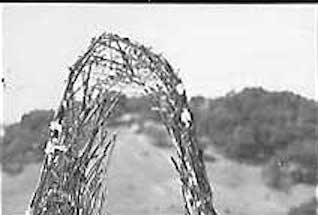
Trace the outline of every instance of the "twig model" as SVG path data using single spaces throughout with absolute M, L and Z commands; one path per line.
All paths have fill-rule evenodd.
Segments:
M 70 68 L 67 84 L 60 104 L 50 125 L 50 137 L 46 145 L 45 156 L 38 185 L 32 197 L 27 213 L 31 215 L 67 215 L 105 215 L 106 193 L 106 174 L 111 152 L 114 145 L 116 136 L 107 130 L 107 123 L 112 111 L 116 108 L 121 95 L 129 93 L 138 93 L 148 96 L 149 100 L 153 105 L 153 109 L 159 114 L 166 128 L 177 151 L 177 156 L 171 159 L 179 175 L 181 183 L 186 215 L 216 215 L 212 200 L 212 193 L 202 156 L 202 152 L 198 147 L 192 113 L 187 102 L 187 95 L 181 80 L 174 71 L 172 67 L 163 56 L 153 53 L 151 49 L 130 40 L 114 34 L 105 33 L 97 38 L 93 38 L 86 52 Z

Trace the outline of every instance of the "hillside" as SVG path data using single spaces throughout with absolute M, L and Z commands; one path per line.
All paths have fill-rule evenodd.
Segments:
M 289 213 L 293 215 L 300 211 L 311 211 L 316 203 L 309 202 L 313 194 L 313 186 L 317 184 L 317 145 L 318 107 L 317 103 L 290 92 L 270 92 L 260 88 L 247 88 L 238 93 L 232 92 L 223 97 L 215 99 L 209 99 L 199 96 L 191 98 L 190 105 L 194 114 L 200 147 L 204 150 L 204 157 L 208 165 L 208 172 L 215 185 L 218 199 L 230 208 L 224 210 L 225 214 L 230 211 L 253 211 L 254 205 L 264 206 L 264 214 L 287 214 L 287 208 L 294 207 Z M 133 126 L 136 133 L 122 136 L 124 142 L 117 146 L 122 155 L 115 154 L 113 164 L 118 166 L 110 179 L 110 183 L 117 179 L 126 186 L 110 186 L 110 192 L 117 187 L 127 194 L 127 200 L 117 201 L 118 195 L 113 202 L 115 214 L 124 214 L 122 205 L 135 205 L 134 199 L 146 199 L 145 192 L 162 192 L 160 199 L 169 199 L 171 205 L 165 209 L 153 209 L 153 213 L 168 211 L 176 213 L 180 210 L 178 199 L 170 200 L 162 190 L 176 189 L 176 181 L 171 183 L 172 169 L 165 169 L 170 165 L 168 160 L 160 159 L 166 156 L 166 152 L 172 150 L 169 138 L 163 128 L 158 123 L 159 117 L 152 112 L 146 98 L 122 97 L 120 101 L 121 106 L 117 110 L 109 123 L 109 127 L 118 128 Z M 1 163 L 4 172 L 15 176 L 7 175 L 3 178 L 17 177 L 17 188 L 26 176 L 35 179 L 38 175 L 38 164 L 43 156 L 42 148 L 47 137 L 47 126 L 53 115 L 53 110 L 35 110 L 23 116 L 20 122 L 5 126 L 5 135 L 1 141 Z M 143 189 L 140 185 L 150 186 L 154 184 L 163 183 L 165 188 L 147 188 Z M 25 198 L 14 188 L 10 186 L 11 191 L 18 199 Z M 240 198 L 230 194 L 234 191 L 245 195 Z M 136 214 L 145 209 L 136 207 Z M 28 188 L 21 189 L 27 192 L 33 190 Z M 287 203 L 280 202 L 280 198 L 285 199 Z M 24 167 L 33 174 L 23 171 Z M 161 200 L 154 201 L 157 206 Z M 173 184 L 173 189 L 166 184 Z M 157 169 L 150 168 L 155 164 Z M 130 181 L 137 184 L 129 185 Z M 30 184 L 36 183 L 31 179 Z M 163 206 L 168 202 L 162 201 Z M 115 196 L 119 194 L 113 190 Z M 249 196 L 254 196 L 252 201 Z M 147 138 L 152 138 L 147 140 L 141 138 Z
M 227 157 L 236 161 L 253 165 L 267 165 L 267 171 L 277 174 L 286 174 L 294 183 L 317 184 L 315 169 L 317 165 L 316 152 L 316 142 L 318 138 L 317 126 L 318 108 L 317 103 L 290 92 L 270 92 L 260 88 L 247 88 L 237 93 L 232 92 L 223 97 L 215 99 L 208 99 L 200 96 L 191 98 L 190 102 L 191 108 L 194 113 L 198 136 L 200 137 L 202 148 L 212 144 Z M 24 163 L 37 162 L 41 160 L 42 156 L 41 148 L 44 144 L 47 133 L 47 126 L 53 114 L 52 111 L 36 110 L 23 116 L 21 122 L 5 127 L 5 135 L 0 146 L 2 151 L 1 162 L 5 172 L 20 172 Z M 119 106 L 111 120 L 110 126 L 117 126 L 130 124 L 136 122 L 140 127 L 140 131 L 145 133 L 144 124 L 148 121 L 159 121 L 158 116 L 150 110 L 150 104 L 146 98 L 124 97 L 123 95 Z M 277 163 L 285 167 L 284 173 L 275 169 Z M 269 182 L 269 186 L 278 187 L 281 185 Z M 161 145 L 166 145 L 161 140 Z
M 260 88 L 247 88 L 238 93 L 230 93 L 224 97 L 213 100 L 208 100 L 201 97 L 192 98 L 191 101 L 193 109 L 197 122 L 199 136 L 207 136 L 210 141 L 210 144 L 214 144 L 225 156 L 236 161 L 254 165 L 267 165 L 265 172 L 272 174 L 267 184 L 278 189 L 281 185 L 278 178 L 287 178 L 293 183 L 302 183 L 315 185 L 317 182 L 316 174 L 317 160 L 317 149 L 316 143 L 318 139 L 318 134 L 317 130 L 318 122 L 318 107 L 317 103 L 290 92 L 270 92 Z
M 173 215 L 182 215 L 182 205 L 181 196 L 178 178 L 169 157 L 175 153 L 173 149 L 155 147 L 148 142 L 152 141 L 146 135 L 136 134 L 132 126 L 130 129 L 126 128 L 122 128 L 118 133 L 118 138 L 109 171 L 108 210 L 111 214 L 125 215 L 129 214 L 136 215 L 158 215 L 162 214 Z M 261 168 L 244 164 L 238 164 L 213 151 L 214 149 L 209 146 L 208 151 L 216 156 L 216 162 L 207 162 L 207 172 L 213 186 L 217 208 L 223 215 L 286 215 L 290 207 L 296 206 L 313 197 L 313 187 L 306 185 L 299 185 L 292 188 L 289 193 L 274 191 L 262 183 Z M 23 172 L 19 175 L 11 176 L 5 173 L 3 179 L 3 215 L 22 215 L 38 179 L 40 164 L 32 164 L 27 166 Z

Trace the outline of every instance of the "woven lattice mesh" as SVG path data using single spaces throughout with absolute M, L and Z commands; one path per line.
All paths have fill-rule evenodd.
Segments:
M 209 215 L 216 214 L 212 202 L 212 194 L 202 157 L 202 152 L 198 149 L 192 114 L 187 102 L 186 94 L 181 80 L 176 74 L 171 66 L 163 56 L 153 53 L 151 49 L 130 40 L 117 35 L 104 33 L 99 37 L 93 39 L 86 53 L 78 59 L 74 65 L 69 68 L 70 72 L 62 100 L 51 125 L 51 135 L 46 148 L 46 154 L 41 173 L 40 180 L 31 202 L 29 213 L 35 215 L 46 214 L 78 214 L 85 215 L 106 214 L 104 210 L 106 202 L 106 179 L 108 162 L 110 158 L 111 150 L 115 143 L 115 136 L 108 132 L 107 123 L 122 94 L 142 94 L 148 96 L 153 108 L 160 116 L 177 150 L 177 158 L 171 158 L 174 165 L 179 174 L 182 186 L 182 192 L 185 204 L 185 213 L 191 215 Z

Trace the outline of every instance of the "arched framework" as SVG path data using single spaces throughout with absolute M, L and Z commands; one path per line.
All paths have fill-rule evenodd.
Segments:
M 129 93 L 140 93 L 148 96 L 153 108 L 159 115 L 168 132 L 177 151 L 177 156 L 171 159 L 180 177 L 186 215 L 216 215 L 212 200 L 212 192 L 207 176 L 201 150 L 198 147 L 192 115 L 187 102 L 187 96 L 181 80 L 168 62 L 163 56 L 153 53 L 149 48 L 114 34 L 104 33 L 97 38 L 93 38 L 86 52 L 69 69 L 68 81 L 60 105 L 50 126 L 50 136 L 45 149 L 46 154 L 39 182 L 30 204 L 29 213 L 33 215 L 64 214 L 93 215 L 106 214 L 103 210 L 106 199 L 106 182 L 105 178 L 109 157 L 116 137 L 107 130 L 107 122 L 121 95 Z

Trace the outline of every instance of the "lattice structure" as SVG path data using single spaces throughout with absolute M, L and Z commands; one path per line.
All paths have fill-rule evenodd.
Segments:
M 181 183 L 186 215 L 216 215 L 212 200 L 212 192 L 207 176 L 201 150 L 198 147 L 193 121 L 193 117 L 188 105 L 186 93 L 181 80 L 176 74 L 168 62 L 163 56 L 153 53 L 151 49 L 130 40 L 114 34 L 103 33 L 100 37 L 93 39 L 86 53 L 71 67 L 65 91 L 61 102 L 50 128 L 51 135 L 45 150 L 46 154 L 38 186 L 30 204 L 29 213 L 33 215 L 65 214 L 96 215 L 106 214 L 103 210 L 105 202 L 107 163 L 116 138 L 107 131 L 107 122 L 121 95 L 129 93 L 140 93 L 148 96 L 153 108 L 160 116 L 177 150 L 177 158 L 171 158 L 174 165 L 179 174 Z

